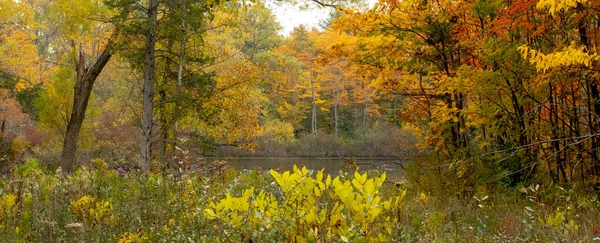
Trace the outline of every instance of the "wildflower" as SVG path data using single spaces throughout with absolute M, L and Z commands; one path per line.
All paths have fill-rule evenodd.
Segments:
M 123 175 L 127 174 L 126 173 L 125 169 L 121 167 L 120 166 L 117 170 L 117 173 Z
M 189 167 L 190 170 L 199 170 L 200 167 L 196 164 L 191 164 Z
M 545 229 L 549 229 L 552 228 L 548 225 L 544 225 L 543 228 Z

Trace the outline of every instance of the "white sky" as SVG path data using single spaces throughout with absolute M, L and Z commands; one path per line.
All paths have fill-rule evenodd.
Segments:
M 301 11 L 298 6 L 293 6 L 287 3 L 277 4 L 272 3 L 271 1 L 267 1 L 265 5 L 273 11 L 277 18 L 277 21 L 282 25 L 283 29 L 280 33 L 285 36 L 289 36 L 289 34 L 293 29 L 293 28 L 302 24 L 309 30 L 313 28 L 313 27 L 320 28 L 319 25 L 320 21 L 328 18 L 330 9 L 328 8 L 318 8 L 314 7 L 311 9 L 303 10 Z
M 320 29 L 319 24 L 321 21 L 327 19 L 332 8 L 324 7 L 319 8 L 317 4 L 309 1 L 310 9 L 304 10 L 300 10 L 300 7 L 287 3 L 274 3 L 279 0 L 264 0 L 265 5 L 275 14 L 278 22 L 282 25 L 283 29 L 280 33 L 285 36 L 289 36 L 289 34 L 293 29 L 293 28 L 302 24 L 309 30 L 315 27 Z M 373 7 L 378 0 L 363 0 L 366 4 L 368 8 Z

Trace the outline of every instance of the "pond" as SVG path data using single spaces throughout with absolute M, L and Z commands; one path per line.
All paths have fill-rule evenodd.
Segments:
M 340 170 L 350 168 L 349 161 L 345 160 L 342 158 L 257 158 L 253 157 L 233 158 L 211 157 L 213 158 L 206 158 L 209 162 L 216 160 L 226 160 L 228 165 L 236 169 L 250 169 L 259 168 L 263 170 L 273 169 L 292 170 L 294 164 L 300 167 L 305 166 L 309 169 L 316 170 L 324 169 L 325 174 L 338 175 Z M 378 169 L 387 173 L 387 179 L 390 181 L 398 181 L 403 179 L 401 163 L 403 164 L 407 162 L 392 158 L 352 158 L 359 166 L 359 171 L 364 171 Z

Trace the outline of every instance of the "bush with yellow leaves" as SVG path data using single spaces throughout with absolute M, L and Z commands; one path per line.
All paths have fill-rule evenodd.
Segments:
M 122 234 L 119 240 L 118 239 L 118 243 L 135 243 L 150 242 L 149 238 L 143 235 L 129 232 L 125 232 L 127 233 Z
M 15 202 L 17 197 L 15 195 L 11 194 L 7 194 L 0 196 L 0 229 L 4 228 L 5 226 L 1 223 L 7 220 L 11 219 L 15 212 L 14 208 Z
M 88 225 L 93 226 L 97 224 L 107 224 L 116 225 L 116 217 L 110 213 L 113 207 L 112 202 L 103 200 L 97 203 L 95 198 L 90 196 L 85 195 L 77 199 L 72 199 L 70 205 L 69 209 L 75 216 L 76 214 L 77 219 L 84 222 Z
M 305 167 L 300 169 L 295 166 L 293 170 L 279 173 L 271 169 L 270 173 L 281 190 L 270 193 L 261 191 L 256 194 L 254 188 L 246 189 L 241 197 L 234 197 L 229 194 L 223 199 L 216 203 L 212 202 L 204 211 L 204 216 L 208 219 L 222 221 L 223 225 L 214 227 L 218 230 L 222 230 L 229 240 L 238 238 L 242 240 L 254 239 L 263 240 L 278 238 L 282 240 L 291 240 L 296 242 L 315 241 L 354 241 L 384 242 L 389 240 L 397 220 L 394 214 L 401 205 L 406 191 L 402 191 L 397 196 L 387 199 L 383 199 L 379 191 L 385 179 L 385 172 L 376 178 L 368 178 L 366 173 L 362 174 L 355 172 L 353 178 L 347 180 L 340 176 L 333 178 L 328 175 L 325 181 L 323 170 L 317 172 L 314 178 Z

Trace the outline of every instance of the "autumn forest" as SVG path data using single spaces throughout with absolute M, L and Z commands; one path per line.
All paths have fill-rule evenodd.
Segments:
M 373 242 L 586 241 L 600 240 L 600 68 L 600 1 L 589 0 L 355 0 L 256 1 L 231 0 L 0 0 L 0 233 L 7 242 L 69 241 L 160 242 Z M 318 168 L 271 166 L 242 171 L 227 165 L 229 158 L 334 158 L 344 162 L 338 173 L 328 174 Z M 329 12 L 317 29 L 301 25 L 284 34 L 273 8 L 324 9 Z M 386 176 L 386 165 L 364 164 L 357 158 L 382 158 L 401 169 L 401 178 Z

